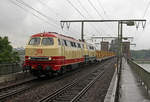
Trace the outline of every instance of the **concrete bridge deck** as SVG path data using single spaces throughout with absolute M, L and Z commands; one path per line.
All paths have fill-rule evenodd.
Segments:
M 138 81 L 136 73 L 132 70 L 125 59 L 123 57 L 122 64 L 121 76 L 120 85 L 120 95 L 119 102 L 150 102 L 150 95 L 149 97 L 146 91 L 146 89 L 144 89 L 144 88 Z

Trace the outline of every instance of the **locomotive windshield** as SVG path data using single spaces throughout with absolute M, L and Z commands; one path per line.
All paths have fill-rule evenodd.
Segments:
M 42 41 L 42 43 L 40 44 L 45 45 L 53 45 L 54 43 L 54 42 L 53 38 L 43 38 Z
M 39 45 L 40 43 L 41 38 L 32 38 L 29 43 L 29 45 Z

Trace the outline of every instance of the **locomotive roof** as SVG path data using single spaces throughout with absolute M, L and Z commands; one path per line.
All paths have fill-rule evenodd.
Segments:
M 32 35 L 31 37 L 56 37 L 70 40 L 79 41 L 75 39 L 76 38 L 71 37 L 61 34 L 59 34 L 55 32 L 43 32 L 45 33 L 40 33 Z

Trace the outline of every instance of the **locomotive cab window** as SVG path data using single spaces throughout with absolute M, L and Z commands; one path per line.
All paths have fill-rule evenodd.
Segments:
M 33 38 L 29 41 L 29 45 L 39 45 L 40 43 L 41 38 Z
M 43 38 L 42 41 L 42 45 L 53 45 L 54 43 L 54 42 L 53 38 Z

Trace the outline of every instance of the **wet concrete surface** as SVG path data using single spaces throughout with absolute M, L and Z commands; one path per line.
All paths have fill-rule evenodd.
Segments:
M 150 102 L 150 96 L 148 96 L 148 95 L 145 88 L 138 82 L 138 79 L 136 74 L 130 67 L 127 63 L 127 62 L 124 58 L 123 60 L 122 66 L 121 77 L 121 82 L 120 97 L 119 102 Z

